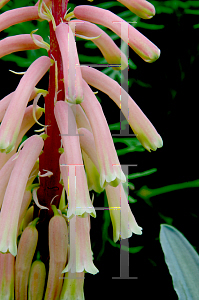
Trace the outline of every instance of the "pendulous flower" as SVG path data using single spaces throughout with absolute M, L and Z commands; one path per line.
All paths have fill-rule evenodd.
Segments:
M 102 25 L 110 29 L 114 32 L 119 36 L 145 61 L 150 63 L 155 61 L 159 58 L 160 54 L 160 50 L 149 40 L 136 29 L 121 18 L 116 15 L 108 10 L 97 7 L 86 5 L 80 5 L 76 6 L 73 12 L 75 17 L 78 19 L 83 20 Z M 124 30 L 121 29 L 121 26 L 125 26 Z
M 82 66 L 82 75 L 85 81 L 92 86 L 100 90 L 108 95 L 117 105 L 122 111 L 124 115 L 136 136 L 145 149 L 146 149 L 150 152 L 151 150 L 155 151 L 157 148 L 161 148 L 163 146 L 163 142 L 161 136 L 159 135 L 154 127 L 142 111 L 126 91 L 114 80 L 109 77 L 103 73 L 95 69 L 90 67 Z M 120 101 L 128 99 L 128 101 Z
M 18 225 L 20 210 L 25 190 L 29 175 L 36 161 L 42 150 L 44 143 L 42 138 L 36 135 L 34 135 L 27 140 L 16 161 L 9 180 L 6 190 L 1 210 L 0 219 L 0 229 L 1 227 L 0 236 L 0 252 L 4 253 L 9 252 L 16 257 L 17 251 L 17 233 Z
M 120 181 L 125 182 L 126 180 L 125 176 L 121 168 L 119 161 L 112 138 L 108 125 L 100 104 L 96 97 L 86 82 L 83 79 L 84 97 L 84 101 L 80 104 L 84 110 L 87 116 L 91 126 L 94 138 L 100 172 L 100 184 L 103 189 L 107 184 L 117 186 Z
M 71 109 L 67 103 L 63 101 L 58 101 L 55 105 L 55 116 L 61 135 L 64 149 L 64 153 L 60 157 L 60 168 L 65 188 L 67 192 L 68 202 L 68 208 L 67 217 L 71 219 L 74 215 L 85 216 L 90 213 L 95 218 L 96 214 L 90 199 L 86 177 L 82 157 L 80 146 L 78 133 L 75 120 L 73 113 Z M 70 150 L 72 146 L 73 151 Z
M 84 218 L 80 218 L 79 216 L 74 216 L 73 218 L 69 220 L 69 236 L 70 240 L 69 253 L 69 258 L 68 263 L 66 267 L 62 272 L 63 273 L 69 272 L 74 273 L 79 273 L 85 271 L 92 274 L 95 274 L 99 272 L 98 270 L 93 263 L 92 256 L 91 246 L 90 241 L 90 237 L 89 235 L 90 231 L 89 220 L 89 216 Z

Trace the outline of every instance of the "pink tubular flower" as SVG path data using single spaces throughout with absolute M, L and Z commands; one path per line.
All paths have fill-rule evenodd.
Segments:
M 117 186 L 120 181 L 125 182 L 126 180 L 124 173 L 122 171 L 111 135 L 107 122 L 102 110 L 101 106 L 99 102 L 90 88 L 87 83 L 83 79 L 84 96 L 84 100 L 81 105 L 85 112 L 89 120 L 92 130 L 94 138 L 100 172 L 100 184 L 103 189 L 107 184 Z
M 125 55 L 118 47 L 110 37 L 108 34 L 107 34 L 101 29 L 96 25 L 89 22 L 78 20 L 73 20 L 69 22 L 69 25 L 74 33 L 76 34 L 85 36 L 90 37 L 94 37 L 101 36 L 96 39 L 91 40 L 96 44 L 97 48 L 98 47 L 102 54 L 109 64 L 113 64 L 120 65 L 121 63 L 121 66 L 115 67 L 112 68 L 116 70 L 125 69 L 128 65 L 128 61 Z
M 97 7 L 86 5 L 79 5 L 81 6 L 76 6 L 73 13 L 76 18 L 94 23 L 102 25 L 110 29 L 123 39 L 144 61 L 149 62 L 153 62 L 159 58 L 160 54 L 160 50 L 149 40 L 136 29 L 121 18 L 116 15 L 108 10 Z M 122 30 L 123 25 L 126 27 Z
M 64 273 L 69 272 L 74 273 L 78 272 L 77 273 L 85 271 L 92 274 L 95 274 L 99 272 L 97 268 L 94 265 L 92 259 L 92 254 L 90 240 L 89 232 L 90 232 L 89 220 L 89 216 L 84 218 L 81 218 L 77 216 L 75 216 L 69 221 L 70 243 L 69 260 L 67 265 L 66 268 L 61 272 Z
M 64 80 L 65 90 L 65 97 L 67 101 L 73 104 L 80 104 L 83 100 L 82 77 L 81 72 L 76 45 L 75 39 L 74 38 L 73 33 L 68 24 L 62 23 L 57 26 L 55 31 L 62 57 L 63 65 Z
M 4 39 L 0 41 L 0 58 L 14 52 L 21 51 L 38 49 L 40 48 L 34 42 L 32 38 L 29 34 L 19 34 L 21 35 L 12 36 L 5 38 Z M 43 41 L 42 37 L 34 34 L 34 38 L 40 42 Z
M 47 71 L 50 67 L 51 63 L 50 57 L 42 56 L 32 63 L 32 64 L 28 69 L 20 81 L 18 86 L 15 91 L 9 106 L 6 112 L 0 127 L 0 151 L 8 153 L 12 151 L 14 148 L 20 129 L 25 110 L 27 104 L 31 94 L 35 86 Z
M 12 255 L 16 256 L 17 252 L 17 232 L 20 210 L 22 201 L 29 175 L 43 147 L 44 143 L 42 138 L 36 135 L 34 135 L 27 140 L 16 161 L 8 183 L 3 202 L 0 217 L 0 229 L 1 227 L 0 236 L 0 252 L 6 253 L 8 250 Z
M 141 18 L 145 19 L 149 19 L 153 17 L 155 14 L 155 8 L 150 2 L 143 0 L 116 0 L 125 6 L 131 11 Z
M 30 21 L 34 20 L 39 19 L 38 10 L 39 9 L 35 6 L 30 7 L 32 6 L 28 7 L 23 7 L 11 10 L 5 12 L 0 15 L 0 32 L 13 25 L 23 22 Z
M 105 188 L 107 196 L 109 206 L 109 210 L 113 227 L 113 239 L 115 243 L 117 242 L 119 238 L 125 239 L 131 237 L 133 232 L 134 233 L 140 235 L 142 234 L 142 228 L 138 226 L 136 221 L 132 213 L 125 194 L 122 184 L 121 184 L 115 188 L 108 186 Z
M 9 253 L 0 253 L 0 299 L 14 299 L 14 267 L 15 259 L 13 255 Z
M 61 155 L 60 160 L 60 166 L 61 172 L 63 179 L 65 188 L 68 193 L 67 193 L 69 205 L 67 217 L 70 218 L 76 215 L 80 215 L 84 216 L 89 213 L 95 218 L 96 214 L 90 199 L 87 183 L 85 171 L 83 165 L 82 156 L 79 142 L 79 138 L 77 130 L 74 116 L 72 111 L 67 103 L 63 101 L 58 101 L 55 105 L 55 116 L 62 138 L 64 149 L 64 154 Z M 68 179 L 70 184 L 68 186 Z M 68 177 L 68 171 L 69 173 L 69 179 Z
M 146 149 L 150 152 L 151 150 L 155 151 L 157 148 L 161 148 L 163 144 L 162 139 L 154 127 L 138 106 L 134 101 L 120 85 L 115 81 L 106 75 L 99 71 L 93 68 L 84 66 L 80 69 L 82 69 L 82 75 L 85 81 L 89 84 L 100 90 L 108 95 L 117 105 L 122 111 L 129 124 L 136 135 L 136 136 L 145 149 Z M 121 105 L 121 95 L 123 99 L 128 97 L 128 106 L 127 101 L 123 101 Z

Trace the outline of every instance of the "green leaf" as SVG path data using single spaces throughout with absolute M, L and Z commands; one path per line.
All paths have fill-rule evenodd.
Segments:
M 187 239 L 175 228 L 169 225 L 163 224 L 162 223 L 160 233 L 160 242 L 165 256 L 165 260 L 171 274 L 173 281 L 174 288 L 180 300 L 198 300 L 199 290 L 198 280 L 199 276 L 199 257 L 197 253 Z

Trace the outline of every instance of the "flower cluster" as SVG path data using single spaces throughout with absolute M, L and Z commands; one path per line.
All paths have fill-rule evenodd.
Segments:
M 162 147 L 162 139 L 148 119 L 130 96 L 121 87 L 117 82 L 95 69 L 87 66 L 80 66 L 76 44 L 75 35 L 84 38 L 92 40 L 97 46 L 106 60 L 115 69 L 125 69 L 128 65 L 127 58 L 108 35 L 95 24 L 103 25 L 117 34 L 146 62 L 153 62 L 159 58 L 160 51 L 156 46 L 132 26 L 110 11 L 91 5 L 76 6 L 73 12 L 67 13 L 67 1 L 53 0 L 39 0 L 35 6 L 17 8 L 0 14 L 0 27 L 1 31 L 15 24 L 35 20 L 48 20 L 50 28 L 50 46 L 40 36 L 33 33 L 8 37 L 0 41 L 0 57 L 19 51 L 42 48 L 47 49 L 47 55 L 40 57 L 33 62 L 22 77 L 15 91 L 6 96 L 0 102 L 0 240 L 0 299 L 84 299 L 83 287 L 85 271 L 95 275 L 98 271 L 93 262 L 90 238 L 90 216 L 96 218 L 96 213 L 89 191 L 93 190 L 98 193 L 106 192 L 113 229 L 113 242 L 130 237 L 133 233 L 142 235 L 142 229 L 137 223 L 133 215 L 123 188 L 126 177 L 122 170 L 107 122 L 100 104 L 89 85 L 90 85 L 106 94 L 121 108 L 121 94 L 126 95 L 128 100 L 121 109 L 130 126 L 143 147 L 149 151 Z M 156 13 L 153 5 L 144 0 L 117 0 L 141 18 L 149 19 Z M 44 263 L 40 254 L 43 234 L 42 225 L 47 222 L 48 248 L 50 260 Z M 33 135 L 20 144 L 25 134 L 36 122 L 42 126 L 43 133 Z M 50 68 L 49 91 L 36 88 L 37 84 Z M 45 109 L 36 105 L 42 94 L 45 99 Z M 45 111 L 45 126 L 38 121 Z M 10 1 L 4 0 L 0 2 L 0 8 Z M 46 263 L 50 268 L 46 274 Z M 32 99 L 34 104 L 28 104 Z M 65 199 L 65 191 L 67 196 L 67 203 Z

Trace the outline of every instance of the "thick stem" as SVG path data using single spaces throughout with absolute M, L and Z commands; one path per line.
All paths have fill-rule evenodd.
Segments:
M 40 219 L 38 226 L 39 236 L 38 246 L 44 261 L 48 256 L 48 225 L 50 218 L 54 215 L 51 206 L 51 202 L 54 197 L 53 204 L 58 207 L 62 191 L 62 186 L 59 182 L 60 180 L 59 157 L 60 155 L 58 151 L 61 145 L 61 140 L 59 130 L 54 115 L 54 105 L 56 81 L 55 72 L 55 64 L 50 68 L 49 81 L 49 88 L 48 90 L 49 94 L 45 98 L 45 125 L 48 125 L 46 132 L 48 136 L 44 144 L 44 150 L 40 158 L 39 166 L 41 174 L 47 173 L 43 170 L 51 171 L 54 174 L 50 177 L 40 177 L 40 187 L 37 193 L 38 199 L 40 204 L 49 208 L 49 210 L 39 210 L 35 205 L 35 211 L 34 213 L 35 217 L 39 215 Z M 58 74 L 58 89 L 57 100 L 64 100 L 65 96 L 64 94 L 63 71 L 62 61 L 52 22 L 49 23 L 50 31 L 50 46 L 49 57 L 53 59 L 57 62 Z M 52 12 L 57 26 L 61 22 L 67 9 L 68 0 L 52 0 Z

